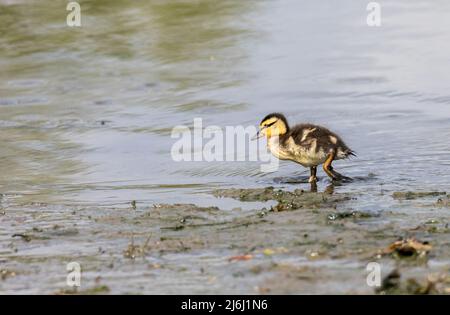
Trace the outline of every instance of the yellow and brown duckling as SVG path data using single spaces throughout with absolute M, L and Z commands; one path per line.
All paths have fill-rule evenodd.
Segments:
M 335 160 L 345 159 L 351 156 L 356 156 L 355 152 L 348 147 L 339 136 L 326 128 L 317 125 L 309 124 L 300 124 L 290 128 L 284 115 L 279 113 L 273 113 L 268 115 L 261 121 L 257 137 L 267 136 L 267 145 L 272 154 L 281 160 L 291 160 L 305 167 L 309 167 L 311 174 L 309 180 L 310 183 L 314 183 L 318 180 L 316 176 L 317 170 L 317 166 L 323 164 L 323 169 L 328 176 L 333 180 L 337 180 L 350 179 L 335 171 L 332 166 L 332 162 Z

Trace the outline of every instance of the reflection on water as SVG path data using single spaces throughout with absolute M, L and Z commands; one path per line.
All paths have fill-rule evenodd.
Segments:
M 171 127 L 182 124 L 191 125 L 194 117 L 202 117 L 206 125 L 255 125 L 270 111 L 284 111 L 291 121 L 310 121 L 326 125 L 340 133 L 359 154 L 359 159 L 335 164 L 347 175 L 364 177 L 371 172 L 377 175 L 375 180 L 347 184 L 335 189 L 371 191 L 428 187 L 442 190 L 449 189 L 449 153 L 450 119 L 449 68 L 450 22 L 446 16 L 450 3 L 443 0 L 427 3 L 406 0 L 383 4 L 382 28 L 371 28 L 365 25 L 365 4 L 355 5 L 353 1 L 333 2 L 286 1 L 280 2 L 258 1 L 81 1 L 83 27 L 67 28 L 65 3 L 54 1 L 28 1 L 0 0 L 0 162 L 0 194 L 15 195 L 14 202 L 21 203 L 33 201 L 84 203 L 126 204 L 133 199 L 149 202 L 174 201 L 198 201 L 204 197 L 198 194 L 214 185 L 278 185 L 274 178 L 302 175 L 307 171 L 291 163 L 282 163 L 280 171 L 274 174 L 260 174 L 258 162 L 175 163 L 170 159 Z M 324 189 L 327 184 L 324 179 L 318 189 Z
M 38 193 L 38 200 L 73 198 L 78 202 L 90 197 L 102 201 L 111 194 L 111 190 L 103 190 L 102 182 L 111 182 L 111 186 L 121 190 L 125 187 L 144 193 L 145 189 L 135 189 L 127 183 L 141 180 L 143 184 L 155 184 L 193 181 L 188 178 L 168 177 L 170 170 L 167 152 L 171 141 L 167 136 L 174 125 L 191 121 L 189 111 L 220 112 L 230 109 L 240 111 L 244 104 L 230 102 L 214 96 L 214 91 L 227 89 L 242 83 L 246 77 L 239 74 L 239 66 L 248 56 L 241 43 L 251 39 L 252 31 L 244 20 L 247 10 L 258 10 L 258 4 L 247 2 L 175 1 L 135 1 L 132 6 L 124 3 L 107 1 L 86 1 L 81 3 L 83 12 L 83 27 L 78 29 L 65 27 L 65 8 L 51 1 L 28 3 L 2 2 L 0 29 L 3 35 L 0 44 L 8 49 L 2 51 L 1 94 L 1 186 L 5 192 Z M 120 201 L 128 200 L 128 196 L 119 196 Z M 79 191 L 73 189 L 75 183 L 79 183 Z

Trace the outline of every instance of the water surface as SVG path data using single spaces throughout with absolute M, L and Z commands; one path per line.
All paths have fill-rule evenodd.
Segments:
M 357 181 L 334 188 L 336 192 L 350 192 L 360 195 L 353 207 L 370 211 L 395 210 L 397 205 L 390 195 L 395 190 L 450 191 L 450 96 L 448 88 L 450 77 L 450 37 L 449 2 L 444 0 L 430 2 L 410 1 L 382 2 L 382 27 L 367 27 L 365 1 L 259 1 L 80 1 L 82 12 L 82 27 L 70 28 L 65 23 L 67 13 L 64 1 L 36 1 L 0 0 L 0 194 L 0 209 L 36 209 L 35 205 L 42 203 L 58 213 L 84 206 L 128 208 L 133 199 L 142 207 L 158 203 L 193 203 L 204 206 L 217 204 L 228 211 L 242 204 L 219 200 L 206 193 L 215 187 L 256 187 L 275 186 L 290 189 L 298 188 L 299 184 L 284 184 L 277 179 L 307 175 L 307 170 L 288 162 L 282 162 L 277 173 L 260 173 L 260 162 L 173 162 L 169 151 L 175 140 L 170 137 L 172 127 L 179 125 L 192 126 L 194 117 L 201 117 L 205 126 L 257 125 L 267 113 L 277 111 L 285 113 L 291 123 L 307 121 L 324 125 L 339 133 L 358 155 L 357 159 L 337 162 L 335 167 L 348 176 L 367 178 L 369 173 L 375 175 L 373 179 Z M 330 184 L 321 172 L 320 191 Z M 2 236 L 9 239 L 11 229 Z

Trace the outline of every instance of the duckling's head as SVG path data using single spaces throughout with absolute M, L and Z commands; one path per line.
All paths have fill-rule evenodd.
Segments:
M 259 126 L 258 137 L 261 137 L 265 135 L 268 139 L 275 136 L 280 136 L 285 134 L 289 131 L 289 127 L 286 119 L 284 115 L 280 113 L 271 113 L 264 118 L 261 122 Z

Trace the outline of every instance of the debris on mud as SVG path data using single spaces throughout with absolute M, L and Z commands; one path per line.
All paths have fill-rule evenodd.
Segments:
M 244 189 L 237 189 L 233 188 L 229 189 L 217 189 L 213 191 L 213 195 L 217 197 L 224 197 L 236 199 L 242 201 L 258 201 L 262 202 L 271 200 L 275 200 L 279 203 L 271 208 L 274 212 L 289 210 L 295 210 L 301 208 L 319 208 L 334 207 L 337 203 L 350 200 L 352 198 L 347 194 L 332 194 L 326 193 L 308 192 L 301 189 L 297 189 L 291 192 L 272 188 L 274 187 L 268 187 L 266 188 Z
M 0 279 L 2 280 L 6 280 L 7 278 L 14 277 L 17 275 L 15 271 L 10 270 L 6 269 L 0 269 Z
M 57 225 L 53 225 L 52 229 L 44 230 L 40 230 L 42 238 L 43 237 L 53 237 L 58 236 L 56 237 L 71 236 L 75 236 L 79 234 L 79 232 L 77 228 L 67 228 L 61 227 Z
M 384 278 L 383 279 L 380 287 L 375 289 L 375 292 L 379 294 L 389 294 L 393 293 L 400 288 L 401 281 L 401 275 L 398 269 L 394 269 Z
M 414 278 L 410 278 L 409 280 L 408 278 L 406 285 L 406 289 L 407 293 L 412 294 L 420 295 L 429 294 L 437 294 L 438 292 L 436 289 L 436 283 L 432 281 L 427 280 L 425 283 L 421 282 Z
M 383 279 L 381 287 L 376 289 L 375 292 L 379 294 L 411 294 L 418 295 L 441 294 L 450 294 L 450 278 L 448 274 L 444 273 L 430 274 L 423 280 L 419 280 L 416 278 L 409 278 L 405 281 L 401 281 L 401 275 L 398 269 L 395 269 Z
M 335 212 L 328 214 L 327 218 L 329 221 L 333 221 L 350 218 L 351 219 L 361 219 L 368 218 L 377 217 L 380 215 L 376 213 L 365 212 L 359 211 L 343 211 L 341 212 Z
M 284 254 L 289 252 L 289 250 L 287 248 L 283 247 L 278 247 L 274 248 L 266 248 L 261 251 L 263 255 L 268 256 L 272 256 L 278 254 Z
M 20 237 L 23 241 L 27 242 L 31 242 L 33 240 L 48 240 L 54 237 L 62 237 L 75 236 L 79 234 L 78 229 L 74 228 L 65 228 L 58 225 L 53 225 L 55 226 L 45 229 L 37 227 L 33 227 L 29 232 L 21 233 L 16 233 L 11 236 L 14 238 Z
M 229 189 L 217 189 L 213 191 L 213 195 L 217 197 L 226 197 L 240 200 L 241 201 L 264 201 L 275 200 L 276 198 L 281 196 L 282 190 L 274 191 L 274 187 L 268 187 L 266 188 L 244 189 L 237 189 L 233 188 Z
M 223 211 L 216 207 L 202 207 L 191 204 L 157 204 L 150 208 L 142 214 L 133 218 L 130 222 L 140 225 L 145 225 L 147 221 L 151 224 L 157 220 L 161 224 L 158 229 L 165 232 L 180 232 L 186 229 L 205 229 L 217 227 L 221 230 L 233 229 L 243 227 L 247 227 L 251 225 L 265 223 L 266 221 L 264 218 L 266 214 L 263 210 L 256 213 L 247 214 L 243 216 L 236 217 L 234 213 Z
M 446 192 L 439 192 L 435 191 L 427 192 L 414 192 L 410 191 L 404 192 L 397 191 L 392 194 L 392 198 L 399 200 L 412 200 L 422 198 L 439 196 L 446 195 Z
M 435 205 L 439 207 L 450 207 L 450 195 L 448 195 L 444 197 L 438 199 Z
M 385 255 L 390 255 L 394 254 L 398 257 L 423 257 L 427 255 L 431 251 L 432 247 L 428 242 L 422 242 L 417 240 L 413 238 L 409 238 L 394 242 L 381 252 Z
M 32 240 L 32 236 L 30 235 L 19 233 L 17 233 L 12 235 L 13 238 L 19 237 L 26 242 L 30 242 Z
M 148 248 L 148 245 L 150 241 L 151 235 L 149 235 L 147 239 L 144 243 L 143 245 L 135 245 L 134 242 L 134 236 L 131 237 L 131 242 L 126 249 L 123 254 L 125 258 L 134 259 L 137 257 L 141 257 L 145 256 Z
M 244 254 L 246 255 L 241 255 L 233 256 L 228 259 L 229 262 L 238 261 L 244 261 L 251 260 L 253 257 L 253 255 L 249 254 Z
M 142 215 L 136 218 L 138 223 L 144 220 L 158 220 L 165 223 L 175 224 L 176 225 L 161 228 L 166 229 L 176 229 L 174 230 L 182 229 L 186 226 L 199 224 L 203 224 L 210 221 L 211 219 L 216 217 L 221 210 L 217 207 L 202 207 L 192 204 L 155 204 Z
M 444 223 L 446 222 L 441 223 L 437 220 L 431 219 L 426 222 L 419 225 L 410 230 L 413 231 L 423 231 L 429 233 L 435 234 L 437 233 L 441 233 L 445 234 L 446 233 L 450 233 L 450 230 L 449 223 Z

